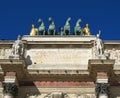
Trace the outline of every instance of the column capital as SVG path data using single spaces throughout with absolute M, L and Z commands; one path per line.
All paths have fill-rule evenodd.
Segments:
M 4 95 L 9 94 L 13 96 L 16 96 L 18 93 L 18 88 L 16 84 L 14 83 L 4 83 L 2 84 L 3 88 L 3 93 Z
M 97 83 L 96 86 L 96 92 L 97 96 L 104 95 L 108 95 L 109 91 L 110 84 L 108 83 Z

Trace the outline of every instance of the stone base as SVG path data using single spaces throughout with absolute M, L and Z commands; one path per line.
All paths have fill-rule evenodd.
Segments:
M 15 83 L 16 81 L 16 77 L 14 76 L 5 76 L 4 83 Z
M 99 55 L 95 58 L 98 59 L 106 59 L 106 56 L 104 55 Z
M 3 98 L 12 98 L 14 97 L 10 94 L 5 94 Z
M 22 57 L 18 55 L 13 55 L 15 56 L 11 55 L 13 56 L 9 56 L 9 59 L 21 59 Z
M 108 78 L 98 78 L 96 82 L 99 83 L 108 83 Z
M 100 94 L 98 98 L 107 98 L 109 97 L 105 94 Z

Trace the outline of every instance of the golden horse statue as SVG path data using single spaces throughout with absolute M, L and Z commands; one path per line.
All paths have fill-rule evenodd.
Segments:
M 30 36 L 36 36 L 38 34 L 38 30 L 39 29 L 35 28 L 34 24 L 32 24 L 31 33 L 30 31 Z
M 90 29 L 89 28 L 89 24 L 86 24 L 86 28 L 85 26 L 82 31 L 82 35 L 85 35 L 83 36 L 87 35 L 91 35 Z

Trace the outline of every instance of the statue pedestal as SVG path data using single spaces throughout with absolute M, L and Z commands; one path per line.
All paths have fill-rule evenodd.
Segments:
M 101 94 L 100 93 L 99 98 L 107 98 L 109 97 L 105 94 Z
M 106 57 L 105 55 L 99 55 L 95 58 L 98 59 L 104 59 L 105 61 Z
M 3 98 L 12 98 L 14 97 L 10 94 L 5 94 Z
M 9 59 L 21 59 L 22 57 L 18 55 L 13 55 L 9 56 Z

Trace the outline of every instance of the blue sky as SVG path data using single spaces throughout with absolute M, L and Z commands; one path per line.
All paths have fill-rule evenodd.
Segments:
M 101 38 L 104 40 L 120 40 L 120 0 L 1 0 L 0 5 L 0 39 L 12 40 L 16 39 L 19 34 L 22 36 L 25 35 L 29 35 L 29 33 L 31 29 L 31 25 L 34 24 L 35 24 L 36 27 L 39 27 L 38 20 L 40 18 L 42 18 L 45 24 L 45 25 L 47 29 L 49 25 L 48 18 L 51 17 L 52 17 L 55 23 L 57 30 L 60 26 L 64 26 L 65 22 L 68 17 L 70 17 L 72 18 L 71 23 L 71 29 L 73 32 L 73 29 L 77 20 L 80 18 L 82 19 L 81 27 L 84 27 L 87 22 L 89 24 L 92 35 L 96 35 L 100 29 L 101 31 Z

